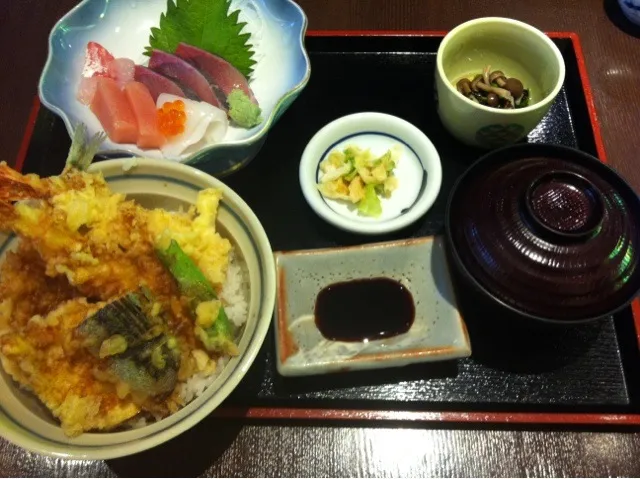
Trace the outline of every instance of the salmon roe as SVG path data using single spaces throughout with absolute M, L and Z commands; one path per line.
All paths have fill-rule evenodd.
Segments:
M 186 118 L 185 105 L 182 100 L 176 100 L 172 102 L 166 102 L 157 110 L 158 126 L 161 133 L 167 137 L 174 136 L 183 133 L 185 129 Z

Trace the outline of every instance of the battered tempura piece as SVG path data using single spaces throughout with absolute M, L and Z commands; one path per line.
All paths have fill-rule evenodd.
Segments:
M 136 289 L 141 282 L 164 294 L 170 292 L 162 266 L 156 258 L 146 225 L 146 216 L 134 202 L 125 200 L 124 195 L 112 193 L 101 176 L 75 170 L 71 170 L 58 177 L 38 181 L 31 177 L 24 177 L 23 187 L 19 187 L 19 178 L 13 173 L 12 184 L 22 197 L 27 187 L 33 187 L 37 199 L 15 204 L 12 209 L 6 205 L 0 209 L 0 225 L 15 232 L 20 237 L 31 242 L 47 265 L 46 274 L 52 277 L 63 275 L 85 295 L 106 300 Z M 6 164 L 0 164 L 0 181 L 8 176 Z
M 131 400 L 118 397 L 118 382 L 98 381 L 96 375 L 107 376 L 100 363 L 86 354 L 74 334 L 76 326 L 82 322 L 86 315 L 96 311 L 100 305 L 89 305 L 83 297 L 62 303 L 46 316 L 34 315 L 15 333 L 10 333 L 0 337 L 2 367 L 17 381 L 32 390 L 60 421 L 66 434 L 73 436 L 87 430 L 109 429 L 137 415 L 141 408 Z
M 135 392 L 151 396 L 161 396 L 170 394 L 174 390 L 177 380 L 177 373 L 179 366 L 179 353 L 176 340 L 168 332 L 165 318 L 156 307 L 151 294 L 143 290 L 139 292 L 130 293 L 119 299 L 106 305 L 85 319 L 76 329 L 75 334 L 85 340 L 83 346 L 89 350 L 94 357 L 106 359 L 107 370 Z
M 72 436 L 91 430 L 110 430 L 143 412 L 161 418 L 181 408 L 186 402 L 182 389 L 191 377 L 212 375 L 219 357 L 236 351 L 230 329 L 226 349 L 212 348 L 197 336 L 200 312 L 214 314 L 205 308 L 195 315 L 193 299 L 184 297 L 173 276 L 158 258 L 157 249 L 168 240 L 175 242 L 202 273 L 212 291 L 219 292 L 225 280 L 231 244 L 216 232 L 215 225 L 220 192 L 208 189 L 200 193 L 196 207 L 184 213 L 145 209 L 110 190 L 101 174 L 90 174 L 75 167 L 88 165 L 85 155 L 93 156 L 95 145 L 79 146 L 76 135 L 67 169 L 60 176 L 42 179 L 34 175 L 22 175 L 0 162 L 0 229 L 13 232 L 21 238 L 18 249 L 8 255 L 0 270 L 0 358 L 4 370 L 23 387 L 34 392 L 59 420 L 65 432 Z M 213 324 L 223 303 L 213 319 L 203 319 Z

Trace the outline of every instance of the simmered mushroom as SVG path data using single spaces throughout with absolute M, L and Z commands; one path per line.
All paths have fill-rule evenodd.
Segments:
M 490 78 L 489 80 L 490 72 L 490 67 L 488 64 L 483 70 L 483 80 L 485 84 L 490 85 Z
M 479 74 L 475 76 L 471 82 L 471 88 L 474 92 L 478 92 L 477 84 L 483 79 L 483 75 Z
M 506 84 L 507 79 L 502 71 L 497 70 L 493 72 L 492 72 L 489 77 L 491 83 L 496 83 L 499 87 L 504 88 Z
M 460 80 L 459 80 L 457 84 L 457 89 L 458 91 L 468 97 L 471 93 L 471 82 L 468 78 L 464 78 Z
M 477 74 L 470 80 L 467 78 L 462 78 L 456 83 L 456 87 L 459 92 L 472 101 L 494 108 L 507 109 L 520 108 L 528 106 L 530 98 L 530 91 L 526 89 L 520 80 L 516 78 L 507 78 L 503 71 L 499 70 L 491 71 L 490 66 L 486 66 L 481 73 Z
M 510 91 L 514 98 L 519 98 L 523 95 L 524 87 L 521 81 L 515 78 L 510 78 L 506 80 L 506 84 L 505 88 Z

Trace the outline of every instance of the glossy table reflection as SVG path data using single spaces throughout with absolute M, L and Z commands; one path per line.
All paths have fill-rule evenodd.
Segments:
M 607 432 L 546 430 L 466 429 L 419 424 L 337 424 L 234 421 L 210 418 L 170 443 L 137 456 L 106 462 L 69 461 L 32 455 L 0 439 L 0 476 L 195 476 L 459 476 L 640 476 L 640 433 L 628 431 Z M 627 23 L 613 0 L 538 0 L 534 2 L 491 2 L 487 0 L 439 2 L 419 0 L 298 0 L 309 16 L 311 29 L 447 30 L 459 23 L 478 16 L 510 16 L 533 24 L 546 31 L 576 31 L 581 38 L 609 161 L 640 191 L 640 170 L 636 164 L 640 143 L 637 127 L 640 123 L 640 30 Z M 42 1 L 30 0 L 0 0 L 0 40 L 9 47 L 3 57 L 3 74 L 0 78 L 0 140 L 4 148 L 3 159 L 11 162 L 17 153 L 46 54 L 48 31 L 56 20 L 76 4 L 75 0 Z

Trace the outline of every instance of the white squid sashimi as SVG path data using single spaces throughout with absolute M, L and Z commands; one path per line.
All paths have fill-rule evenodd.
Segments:
M 161 147 L 162 154 L 166 157 L 175 157 L 183 153 L 189 148 L 202 143 L 213 144 L 220 142 L 224 137 L 228 128 L 228 120 L 225 112 L 207 103 L 192 100 L 166 93 L 162 93 L 157 97 L 156 108 L 161 108 L 165 103 L 180 100 L 184 102 L 186 117 L 184 133 L 167 138 L 167 142 Z

